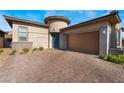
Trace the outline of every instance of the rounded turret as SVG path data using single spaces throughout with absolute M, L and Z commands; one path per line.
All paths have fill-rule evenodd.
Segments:
M 44 21 L 45 21 L 45 23 L 49 25 L 49 32 L 60 32 L 60 29 L 66 27 L 67 27 L 70 22 L 70 20 L 69 19 L 62 16 L 48 16 L 50 17 L 46 17 Z

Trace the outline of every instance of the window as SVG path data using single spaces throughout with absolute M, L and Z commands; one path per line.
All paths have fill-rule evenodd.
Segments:
M 27 41 L 28 32 L 28 28 L 26 27 L 19 27 L 19 40 L 22 41 Z

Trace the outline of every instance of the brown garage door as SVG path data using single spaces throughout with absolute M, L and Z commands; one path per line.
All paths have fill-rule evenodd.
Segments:
M 82 52 L 86 53 L 97 54 L 99 53 L 99 32 L 97 31 L 92 32 L 82 33 L 68 34 L 68 49 L 71 50 Z

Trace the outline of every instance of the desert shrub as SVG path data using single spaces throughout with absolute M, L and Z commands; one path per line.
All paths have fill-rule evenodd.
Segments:
M 16 54 L 16 50 L 14 50 L 8 55 L 15 55 Z
M 31 50 L 28 48 L 23 48 L 23 50 L 21 50 L 25 53 L 27 53 Z
M 124 43 L 122 46 L 124 50 Z
M 45 48 L 42 47 L 37 48 L 41 51 Z
M 106 55 L 99 55 L 99 58 L 101 58 L 105 60 L 109 61 L 120 64 L 124 64 L 124 55 L 117 55 L 110 54 Z
M 32 53 L 38 50 L 38 48 L 33 48 L 32 51 Z
M 2 47 L 1 49 L 0 47 L 0 54 L 4 52 Z
M 23 52 L 19 52 L 19 54 L 26 54 Z

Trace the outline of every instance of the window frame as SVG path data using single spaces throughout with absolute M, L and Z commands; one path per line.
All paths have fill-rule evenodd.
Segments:
M 18 41 L 23 42 L 29 41 L 28 40 L 28 27 L 22 26 L 18 26 Z M 26 28 L 27 30 L 27 36 L 25 41 L 20 40 L 20 33 L 19 29 L 21 28 Z

